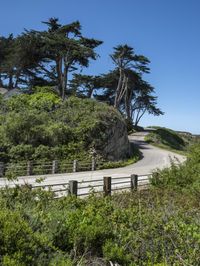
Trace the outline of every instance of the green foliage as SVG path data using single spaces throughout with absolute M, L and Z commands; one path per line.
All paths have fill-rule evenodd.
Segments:
M 1 265 L 87 265 L 98 258 L 106 262 L 110 261 L 124 265 L 198 265 L 199 259 L 200 237 L 199 200 L 198 196 L 185 192 L 170 191 L 166 189 L 155 189 L 145 192 L 116 194 L 112 197 L 91 196 L 86 199 L 77 199 L 73 197 L 69 197 L 53 200 L 53 193 L 40 190 L 32 190 L 27 186 L 10 189 L 4 189 L 0 191 L 0 239 Z
M 29 105 L 28 100 L 29 100 L 29 96 L 25 94 L 23 94 L 19 96 L 14 96 L 9 99 L 5 102 L 6 108 L 9 111 L 13 111 L 18 112 L 22 110 L 25 110 L 26 106 Z
M 10 90 L 19 86 L 24 87 L 24 85 L 28 87 L 39 86 L 46 86 L 51 85 L 56 87 L 60 96 L 64 99 L 66 94 L 68 81 L 67 77 L 69 72 L 74 72 L 79 67 L 88 67 L 90 59 L 94 60 L 98 57 L 95 52 L 95 48 L 100 45 L 102 41 L 86 38 L 81 34 L 81 24 L 77 21 L 69 24 L 61 25 L 57 18 L 51 18 L 46 22 L 42 22 L 48 26 L 47 30 L 40 31 L 36 30 L 27 30 L 15 37 L 11 34 L 7 37 L 0 37 L 0 86 L 4 86 L 7 85 Z
M 147 135 L 145 140 L 150 143 L 152 143 L 161 147 L 165 148 L 165 147 L 176 150 L 184 150 L 185 148 L 185 143 L 182 137 L 180 136 L 174 131 L 170 129 L 164 128 L 156 127 L 154 131 Z
M 80 159 L 84 161 L 90 159 L 90 149 L 95 148 L 100 156 L 104 156 L 103 149 L 108 140 L 112 137 L 109 133 L 110 127 L 113 127 L 118 121 L 123 119 L 119 113 L 113 108 L 90 99 L 81 99 L 72 97 L 62 102 L 56 93 L 45 87 L 36 87 L 35 92 L 29 95 L 25 94 L 15 96 L 3 101 L 3 105 L 0 108 L 0 161 L 8 162 L 10 161 L 15 162 L 31 160 L 50 160 L 57 159 L 62 161 L 67 160 Z
M 105 162 L 98 168 L 101 169 L 109 169 L 121 167 L 124 167 L 131 164 L 135 163 L 137 160 L 138 159 L 134 157 L 133 159 L 130 159 L 126 161 L 119 161 L 115 162 L 109 161 L 110 162 Z
M 56 95 L 52 93 L 42 92 L 37 92 L 39 93 L 32 94 L 29 98 L 29 104 L 31 108 L 34 108 L 41 111 L 42 110 L 50 111 L 61 104 L 61 99 Z
M 51 245 L 45 235 L 39 234 L 32 229 L 26 220 L 21 217 L 20 212 L 7 209 L 0 210 L 0 229 L 1 227 L 0 234 L 1 239 L 0 252 L 1 256 L 3 265 L 29 265 L 27 264 L 38 265 L 36 261 L 45 259 L 48 255 L 48 254 L 52 249 Z M 40 250 L 43 250 L 42 254 Z
M 117 262 L 123 265 L 125 265 L 128 263 L 126 262 L 131 260 L 131 256 L 130 255 L 126 253 L 126 251 L 125 247 L 122 246 L 117 244 L 112 242 L 114 241 L 108 240 L 103 247 L 103 253 L 105 257 L 107 260 Z
M 9 153 L 11 160 L 13 159 L 19 161 L 23 158 L 23 159 L 27 161 L 31 158 L 34 151 L 33 147 L 31 146 L 33 145 L 20 144 L 19 145 L 13 146 L 10 148 Z
M 180 164 L 172 163 L 171 167 L 166 169 L 157 171 L 155 172 L 151 181 L 154 186 L 163 188 L 168 187 L 168 188 L 181 190 L 181 191 L 186 189 L 193 192 L 194 193 L 199 195 L 200 187 L 200 144 L 197 144 L 191 148 L 190 153 L 186 162 L 182 164 Z
M 61 100 L 59 96 L 49 88 L 49 90 L 45 87 L 36 87 L 35 92 L 35 93 L 29 95 L 25 94 L 17 95 L 19 96 L 14 96 L 10 98 L 6 101 L 6 105 L 8 109 L 8 111 L 25 111 L 28 109 L 32 109 L 40 111 L 51 111 L 61 104 Z
M 141 153 L 140 151 L 136 145 L 132 145 L 132 152 L 133 156 L 130 158 L 126 160 L 123 160 L 115 162 L 104 162 L 100 167 L 100 169 L 106 169 L 122 167 L 130 165 L 136 163 L 141 157 Z

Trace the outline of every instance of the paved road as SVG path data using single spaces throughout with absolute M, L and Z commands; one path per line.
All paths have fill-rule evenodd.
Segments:
M 149 133 L 145 132 L 140 132 L 129 136 L 130 141 L 138 145 L 143 157 L 141 160 L 134 164 L 121 168 L 103 170 L 83 172 L 73 173 L 60 174 L 50 175 L 46 175 L 42 176 L 45 180 L 41 184 L 48 185 L 58 184 L 57 189 L 61 187 L 59 184 L 66 183 L 70 180 L 78 180 L 79 182 L 97 179 L 101 179 L 105 176 L 120 177 L 127 177 L 133 174 L 142 175 L 139 178 L 139 180 L 145 179 L 148 174 L 152 173 L 152 171 L 158 168 L 161 169 L 170 166 L 170 160 L 182 162 L 185 160 L 185 157 L 181 155 L 155 147 L 145 142 L 144 139 L 145 135 Z M 0 188 L 6 185 L 10 186 L 14 186 L 16 184 L 23 184 L 28 183 L 36 186 L 36 178 L 42 177 L 41 176 L 27 177 L 19 177 L 17 181 L 9 181 L 4 178 L 0 179 Z

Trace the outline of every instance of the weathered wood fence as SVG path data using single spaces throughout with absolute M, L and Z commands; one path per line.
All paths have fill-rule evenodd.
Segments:
M 92 160 L 81 161 L 77 160 L 71 161 L 61 161 L 57 160 L 49 161 L 41 162 L 43 161 L 31 161 L 19 163 L 7 163 L 7 164 L 0 162 L 0 177 L 3 177 L 10 174 L 14 174 L 17 176 L 26 176 L 47 174 L 68 173 L 72 172 L 89 171 L 93 171 L 101 168 L 105 162 L 105 161 L 101 160 L 97 160 L 94 158 L 90 159 Z
M 111 195 L 114 191 L 125 190 L 136 191 L 139 189 L 144 189 L 148 188 L 149 184 L 149 179 L 150 175 L 140 176 L 134 174 L 127 177 L 114 177 L 106 176 L 101 179 L 87 180 L 79 181 L 75 180 L 71 180 L 65 183 L 43 184 L 38 184 L 32 185 L 33 189 L 39 188 L 52 191 L 55 193 L 55 197 L 60 197 L 69 195 L 73 195 L 77 197 L 80 196 L 82 197 L 87 196 L 92 193 L 103 193 L 105 197 Z

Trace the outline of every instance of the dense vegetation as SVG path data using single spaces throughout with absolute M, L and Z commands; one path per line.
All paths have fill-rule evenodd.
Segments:
M 62 25 L 57 18 L 52 18 L 47 21 L 42 23 L 47 26 L 47 30 L 26 30 L 15 38 L 11 33 L 8 37 L 0 36 L 0 87 L 5 87 L 11 90 L 15 88 L 30 89 L 36 86 L 50 86 L 55 89 L 63 100 L 70 95 L 77 96 L 83 98 L 95 98 L 108 103 L 112 105 L 124 114 L 130 126 L 133 124 L 137 125 L 145 112 L 155 115 L 160 115 L 164 113 L 157 107 L 157 100 L 154 87 L 144 80 L 143 75 L 150 72 L 149 64 L 150 62 L 148 58 L 140 54 L 136 54 L 134 49 L 126 44 L 122 45 L 117 45 L 110 57 L 113 64 L 114 68 L 107 73 L 92 75 L 83 72 L 83 69 L 89 67 L 90 60 L 97 60 L 98 56 L 95 49 L 102 44 L 102 41 L 83 36 L 80 23 L 77 21 L 67 24 Z
M 116 123 L 120 122 L 126 128 L 122 116 L 114 108 L 91 99 L 80 99 L 75 97 L 71 97 L 64 101 L 61 101 L 60 97 L 49 89 L 44 90 L 44 88 L 37 87 L 34 93 L 30 94 L 24 94 L 16 96 L 6 100 L 1 99 L 0 110 L 0 162 L 20 162 L 30 160 L 69 160 L 76 159 L 87 160 L 91 155 L 91 151 L 95 149 L 98 156 L 106 158 L 106 154 L 103 152 L 106 144 L 112 137 L 109 132 L 110 128 L 114 128 Z
M 90 265 L 107 265 L 108 261 L 116 262 L 120 265 L 199 265 L 200 257 L 200 215 L 199 211 L 200 183 L 200 146 L 196 145 L 191 152 L 189 159 L 185 164 L 161 171 L 154 176 L 150 190 L 131 193 L 116 194 L 111 197 L 91 196 L 86 199 L 78 199 L 70 197 L 55 200 L 52 193 L 39 190 L 30 191 L 30 187 L 25 187 L 10 189 L 1 189 L 0 194 L 0 264 L 5 265 Z
M 152 183 L 158 187 L 161 188 L 165 188 L 165 187 L 182 191 L 185 190 L 191 191 L 192 195 L 197 193 L 198 198 L 200 195 L 200 143 L 199 143 L 194 146 L 190 148 L 190 152 L 187 159 L 186 163 L 182 164 L 172 163 L 172 164 L 171 168 L 167 168 L 161 171 L 158 171 L 154 174 L 154 178 L 152 179 Z

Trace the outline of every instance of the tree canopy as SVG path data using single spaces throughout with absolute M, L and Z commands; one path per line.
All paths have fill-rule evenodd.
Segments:
M 68 73 L 77 70 L 78 66 L 84 67 L 88 67 L 90 59 L 96 60 L 97 55 L 94 50 L 102 41 L 87 38 L 82 35 L 80 23 L 77 21 L 70 24 L 61 25 L 57 18 L 51 18 L 46 22 L 42 22 L 49 27 L 45 31 L 25 30 L 22 34 L 15 38 L 11 35 L 7 38 L 2 37 L 0 40 L 1 77 L 11 80 L 8 85 L 10 89 L 19 85 L 33 86 L 38 85 L 47 85 L 47 84 L 56 86 L 62 98 L 65 97 L 68 87 Z
M 92 75 L 82 73 L 83 68 L 88 68 L 91 60 L 97 60 L 98 56 L 95 49 L 102 44 L 101 40 L 90 38 L 83 36 L 80 21 L 75 21 L 68 24 L 61 24 L 57 18 L 52 17 L 47 21 L 41 22 L 47 27 L 46 30 L 25 30 L 19 35 L 15 37 L 11 34 L 8 37 L 0 36 L 0 87 L 7 87 L 10 91 L 14 88 L 27 88 L 32 90 L 36 86 L 51 86 L 63 100 L 71 94 L 82 98 L 94 98 L 97 100 L 104 101 L 118 109 L 125 117 L 129 123 L 137 126 L 140 120 L 145 113 L 156 115 L 160 115 L 164 113 L 157 107 L 157 100 L 154 87 L 143 79 L 144 74 L 150 73 L 150 60 L 143 55 L 137 54 L 134 48 L 126 44 L 117 45 L 110 56 L 114 68 L 107 73 Z

